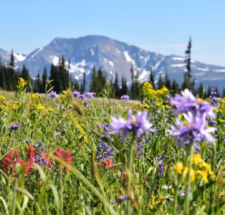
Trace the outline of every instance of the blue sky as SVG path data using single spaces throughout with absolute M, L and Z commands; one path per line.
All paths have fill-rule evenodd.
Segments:
M 101 35 L 137 46 L 147 50 L 156 52 L 167 55 L 174 54 L 183 56 L 190 36 L 192 37 L 193 46 L 192 51 L 192 58 L 205 63 L 225 66 L 225 0 L 191 0 L 189 1 L 183 0 L 99 0 L 15 0 L 0 0 L 0 6 L 1 10 L 0 15 L 0 48 L 10 51 L 12 49 L 16 52 L 28 54 L 37 48 L 43 47 L 56 37 L 75 38 L 88 35 Z

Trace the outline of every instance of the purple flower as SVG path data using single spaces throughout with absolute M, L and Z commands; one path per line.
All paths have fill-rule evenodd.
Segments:
M 184 191 L 182 190 L 179 191 L 181 196 L 184 197 L 185 195 Z
M 59 107 L 59 104 L 57 103 L 54 104 L 58 107 Z
M 127 200 L 127 196 L 126 195 L 122 195 L 122 196 L 116 198 L 116 201 L 119 202 L 126 201 Z
M 88 103 L 86 102 L 85 102 L 82 104 L 86 107 L 88 107 Z
M 113 134 L 123 132 L 123 137 L 122 141 L 124 140 L 128 133 L 129 132 L 135 132 L 138 138 L 140 138 L 146 130 L 153 131 L 155 130 L 151 129 L 152 125 L 147 118 L 147 112 L 145 111 L 141 112 L 140 110 L 135 117 L 134 115 L 133 117 L 131 109 L 130 111 L 129 109 L 128 115 L 128 119 L 126 120 L 125 120 L 121 118 L 118 119 L 114 117 L 111 117 L 112 121 L 110 124 L 112 131 L 109 132 L 109 134 Z
M 170 102 L 176 109 L 172 112 L 175 112 L 177 114 L 187 113 L 190 112 L 195 115 L 203 115 L 205 112 L 206 116 L 207 116 L 211 118 L 215 118 L 215 113 L 212 111 L 216 108 L 211 107 L 209 103 L 199 98 L 195 98 L 193 94 L 187 89 L 183 90 L 185 91 L 181 91 L 182 96 L 177 94 L 176 94 L 175 98 L 171 98 Z
M 85 94 L 81 95 L 83 94 L 81 94 L 77 96 L 78 99 L 83 100 L 86 98 Z
M 93 99 L 94 98 L 94 94 L 95 95 L 97 94 L 94 92 L 86 92 L 85 95 L 86 98 Z
M 217 104 L 217 99 L 218 101 L 217 95 L 216 88 L 212 87 L 212 89 L 210 97 L 210 102 L 215 105 Z
M 105 143 L 104 143 L 100 140 L 98 141 L 99 143 L 97 154 L 97 159 L 100 160 L 107 158 L 108 158 L 112 159 L 115 154 L 114 149 L 114 148 L 109 146 Z
M 137 149 L 139 157 L 143 156 L 142 155 L 143 148 L 143 144 L 141 143 L 137 143 L 138 145 L 137 144 Z
M 75 98 L 77 98 L 80 94 L 80 92 L 76 91 L 75 91 L 72 93 Z
M 56 92 L 52 91 L 49 93 L 50 98 L 56 99 L 57 97 L 57 96 Z
M 7 128 L 11 131 L 14 131 L 20 129 L 21 131 L 21 129 L 20 125 L 12 125 Z
M 194 117 L 192 113 L 190 112 L 187 113 L 189 114 L 184 114 L 184 116 L 188 124 L 185 126 L 177 119 L 176 123 L 178 127 L 178 129 L 176 129 L 172 124 L 171 126 L 171 130 L 168 130 L 172 135 L 177 136 L 178 146 L 182 147 L 187 140 L 192 139 L 193 139 L 194 142 L 200 142 L 201 140 L 204 142 L 206 140 L 210 142 L 212 142 L 215 140 L 213 136 L 209 133 L 212 132 L 214 132 L 216 129 L 212 127 L 208 128 L 206 128 L 207 124 L 205 113 L 204 114 L 202 117 L 196 116 Z
M 212 120 L 210 122 L 209 120 L 209 125 L 212 126 L 216 124 L 217 124 L 217 122 Z
M 129 95 L 123 95 L 122 97 L 121 95 L 121 100 L 129 100 L 129 98 L 130 100 Z

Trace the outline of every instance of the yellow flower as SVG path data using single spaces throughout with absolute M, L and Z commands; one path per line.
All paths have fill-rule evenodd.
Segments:
M 207 175 L 208 177 L 208 175 L 206 171 L 197 170 L 198 176 L 199 174 L 200 180 L 201 180 L 206 183 L 208 183 Z
M 83 140 L 83 142 L 88 142 L 87 139 L 87 137 L 83 135 L 80 135 L 78 138 L 79 140 Z
M 151 197 L 151 199 L 155 199 L 156 198 L 155 195 L 152 194 Z
M 182 162 L 178 162 L 174 167 L 174 171 L 179 174 L 182 174 L 182 172 L 184 168 L 183 163 Z
M 166 109 L 170 109 L 170 106 L 166 105 L 164 106 Z
M 209 173 L 211 179 L 214 180 L 215 176 L 214 172 L 210 170 Z
M 43 105 L 39 104 L 38 104 L 36 108 L 38 111 L 43 111 L 45 108 Z
M 192 164 L 197 165 L 202 161 L 201 156 L 198 154 L 194 154 L 192 158 Z
M 193 170 L 192 168 L 190 172 L 191 182 L 194 182 L 195 180 L 195 173 L 194 168 Z M 187 178 L 189 171 L 189 167 L 185 167 L 184 172 L 184 177 Z
M 221 119 L 218 119 L 218 121 L 224 123 L 225 121 L 225 120 Z
M 154 206 L 151 204 L 149 204 L 149 209 L 152 210 L 154 209 Z
M 51 112 L 54 110 L 51 108 L 49 108 L 48 111 Z
M 182 125 L 186 126 L 187 125 L 187 121 L 185 120 L 181 122 L 184 124 Z

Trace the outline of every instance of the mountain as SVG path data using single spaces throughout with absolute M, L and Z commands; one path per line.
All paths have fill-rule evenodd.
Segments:
M 184 57 L 173 55 L 165 56 L 158 53 L 148 51 L 132 45 L 102 36 L 87 36 L 74 39 L 56 38 L 48 45 L 35 50 L 27 56 L 20 54 L 15 54 L 17 61 L 15 65 L 21 69 L 24 63 L 29 70 L 33 78 L 38 72 L 42 73 L 45 66 L 46 66 L 49 73 L 51 63 L 57 65 L 60 56 L 64 55 L 67 67 L 70 59 L 70 68 L 69 70 L 72 75 L 81 80 L 84 72 L 87 74 L 87 84 L 90 79 L 93 66 L 97 68 L 101 67 L 106 72 L 108 77 L 112 79 L 117 71 L 120 78 L 124 75 L 130 84 L 131 80 L 130 68 L 132 63 L 134 71 L 139 71 L 140 76 L 139 77 L 140 81 L 148 81 L 151 67 L 152 65 L 155 69 L 155 83 L 157 84 L 160 74 L 164 77 L 167 69 L 171 80 L 175 79 L 181 85 L 183 81 L 184 73 L 186 70 L 186 65 L 184 61 Z M 225 67 L 205 64 L 194 60 L 191 60 L 192 75 L 196 80 L 196 87 L 202 82 L 206 90 L 209 85 L 213 86 L 217 86 L 220 91 L 222 91 L 223 83 L 225 80 Z M 0 53 L 3 59 L 10 59 L 10 53 L 0 49 Z
M 0 48 L 0 56 L 3 62 L 8 62 L 10 61 L 11 53 L 11 52 L 6 51 Z M 16 53 L 12 53 L 14 54 L 15 64 L 17 64 L 21 61 L 24 61 L 26 59 L 26 55 L 24 54 Z

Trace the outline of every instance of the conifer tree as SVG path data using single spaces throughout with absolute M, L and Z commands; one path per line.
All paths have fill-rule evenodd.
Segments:
M 169 90 L 171 89 L 171 84 L 168 73 L 168 70 L 166 70 L 165 83 L 166 88 Z
M 84 71 L 83 76 L 83 81 L 81 89 L 82 94 L 83 93 L 85 93 L 86 79 L 86 73 Z
M 209 84 L 207 94 L 207 98 L 209 98 L 211 94 L 211 86 Z
M 113 87 L 115 94 L 116 98 L 119 98 L 120 93 L 119 90 L 119 83 L 117 82 L 119 82 L 118 78 L 118 74 L 116 71 L 116 74 L 114 82 Z
M 174 95 L 179 92 L 179 86 L 175 79 L 174 78 L 172 85 L 171 90 L 172 88 L 172 95 Z
M 42 83 L 41 92 L 44 93 L 45 93 L 46 84 L 47 82 L 47 70 L 45 66 L 44 69 L 42 76 Z
M 201 98 L 203 97 L 203 93 L 202 95 L 203 91 L 203 84 L 201 82 L 200 84 L 197 91 L 198 96 Z
M 154 76 L 154 71 L 152 66 L 151 65 L 150 78 L 150 83 L 152 84 L 153 88 L 154 89 L 155 89 Z
M 131 74 L 131 83 L 132 81 L 131 86 L 131 91 L 132 99 L 134 99 L 134 73 L 133 68 L 131 63 L 131 70 L 130 68 Z
M 96 92 L 96 94 L 98 94 L 97 89 L 97 81 L 96 77 L 97 79 L 96 74 L 96 68 L 94 65 L 92 74 L 91 79 L 90 92 Z
M 223 88 L 223 98 L 225 98 L 225 88 Z
M 162 87 L 165 85 L 162 78 L 162 74 L 160 73 L 158 84 L 158 89 L 164 88 Z

